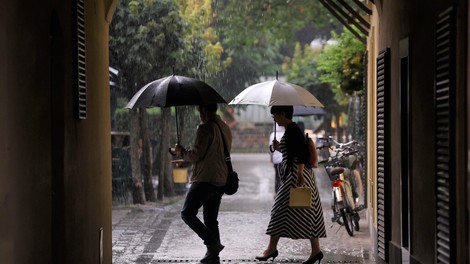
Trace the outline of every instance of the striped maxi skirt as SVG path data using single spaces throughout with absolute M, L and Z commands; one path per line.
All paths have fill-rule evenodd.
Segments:
M 292 168 L 287 169 L 287 164 L 284 160 L 280 165 L 281 177 L 281 184 L 275 199 L 271 212 L 271 218 L 266 233 L 268 235 L 278 237 L 284 237 L 294 239 L 300 239 L 321 238 L 326 237 L 326 232 L 321 202 L 317 186 L 315 182 L 313 170 L 306 168 L 302 171 L 306 182 L 306 185 L 312 189 L 312 208 L 306 209 L 289 208 L 290 187 L 296 187 L 297 179 L 296 173 L 297 169 L 296 165 L 292 163 Z M 286 170 L 289 173 L 285 175 Z

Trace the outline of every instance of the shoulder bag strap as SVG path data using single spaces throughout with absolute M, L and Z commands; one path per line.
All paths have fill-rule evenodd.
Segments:
M 224 136 L 222 132 L 222 130 L 219 124 L 215 121 L 213 121 L 218 127 L 220 132 L 224 147 L 225 157 L 225 161 L 229 172 L 232 172 L 233 170 L 231 162 L 231 158 L 229 153 L 227 147 Z

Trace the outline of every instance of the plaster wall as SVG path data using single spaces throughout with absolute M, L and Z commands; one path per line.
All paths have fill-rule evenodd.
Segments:
M 6 263 L 33 263 L 37 255 L 43 255 L 43 260 L 35 263 L 51 263 L 50 237 L 51 225 L 51 160 L 51 121 L 49 117 L 51 110 L 49 69 L 48 64 L 50 51 L 48 47 L 49 24 L 47 11 L 51 6 L 38 3 L 26 4 L 14 1 L 4 2 L 0 3 L 0 73 L 0 213 L 0 254 Z
M 105 18 L 111 1 L 97 0 L 85 1 L 86 10 L 87 88 L 87 120 L 76 120 L 73 115 L 73 28 L 72 1 L 49 0 L 45 1 L 1 1 L 0 6 L 0 86 L 0 213 L 0 255 L 4 264 L 39 263 L 99 263 L 101 257 L 104 263 L 111 263 L 111 161 L 108 68 L 108 23 Z M 100 243 L 100 231 L 101 227 L 103 231 L 102 243 Z

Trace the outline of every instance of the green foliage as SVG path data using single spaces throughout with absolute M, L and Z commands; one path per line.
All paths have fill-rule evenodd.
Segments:
M 338 111 L 339 104 L 334 100 L 334 96 L 333 92 L 328 84 L 320 82 L 320 73 L 317 68 L 319 51 L 314 50 L 308 45 L 304 45 L 302 48 L 300 43 L 296 43 L 294 50 L 294 54 L 292 59 L 286 57 L 283 67 L 288 82 L 294 83 L 308 90 L 324 105 L 324 108 L 327 113 L 334 113 Z
M 122 86 L 129 90 L 128 98 L 147 82 L 173 73 L 173 69 L 177 74 L 190 76 L 204 80 L 217 89 L 227 99 L 232 98 L 248 85 L 260 81 L 260 76 L 274 76 L 279 69 L 282 62 L 282 52 L 286 50 L 286 46 L 291 46 L 297 32 L 308 24 L 314 24 L 318 28 L 330 28 L 339 23 L 329 15 L 318 1 L 297 0 L 293 1 L 277 0 L 221 1 L 202 0 L 198 1 L 186 0 L 121 0 L 110 28 L 110 65 L 118 69 L 122 75 Z
M 210 77 L 215 72 L 221 71 L 229 63 L 225 62 L 221 67 L 220 60 L 223 49 L 218 41 L 218 38 L 210 27 L 212 15 L 211 1 L 167 0 L 120 0 L 110 27 L 110 64 L 120 71 L 120 85 L 125 91 L 126 102 L 122 104 L 122 98 L 118 100 L 118 107 L 124 107 L 128 100 L 139 89 L 149 82 L 173 74 L 183 75 L 211 82 Z M 192 124 L 199 121 L 198 115 L 186 117 L 180 114 L 179 119 L 185 120 L 182 126 L 192 126 L 181 130 L 186 131 L 194 130 Z M 150 114 L 160 113 L 160 108 L 150 108 L 146 110 Z M 157 129 L 161 129 L 162 124 L 155 124 Z
M 219 41 L 219 37 L 216 31 L 212 28 L 213 19 L 212 0 L 206 0 L 194 1 L 192 0 L 177 0 L 180 10 L 180 15 L 181 19 L 187 26 L 184 31 L 184 51 L 181 58 L 182 65 L 189 65 L 185 72 L 190 76 L 194 76 L 199 79 L 205 80 L 209 83 L 213 83 L 213 78 L 214 74 L 223 71 L 226 67 L 230 66 L 230 58 L 222 58 L 222 54 L 224 49 Z
M 327 22 L 331 22 L 330 17 L 325 15 L 323 7 L 318 1 L 255 0 L 249 1 L 227 1 L 219 2 L 216 10 L 216 15 L 218 19 L 216 22 L 219 27 L 224 28 L 223 35 L 223 43 L 229 43 L 231 48 L 238 49 L 243 46 L 248 46 L 252 47 L 283 44 L 294 38 L 294 34 L 308 23 L 313 21 L 319 25 L 326 25 Z
M 219 76 L 219 86 L 224 88 L 224 93 L 226 97 L 232 98 L 249 85 L 259 81 L 261 76 L 274 76 L 276 71 L 280 71 L 283 48 L 293 43 L 296 38 L 295 33 L 310 23 L 315 23 L 318 27 L 335 25 L 337 22 L 333 20 L 318 1 L 252 0 L 250 1 L 218 1 L 214 8 L 215 14 L 214 27 L 217 31 L 224 49 L 223 57 L 232 57 L 231 67 Z
M 248 1 L 174 0 L 121 0 L 110 27 L 110 65 L 118 69 L 122 78 L 120 86 L 128 91 L 127 95 L 128 99 L 141 87 L 148 82 L 173 73 L 190 76 L 206 81 L 218 90 L 228 101 L 250 84 L 259 82 L 261 76 L 273 76 L 280 70 L 286 51 L 295 53 L 292 63 L 290 71 L 285 71 L 290 81 L 306 87 L 322 101 L 327 108 L 333 108 L 337 105 L 331 99 L 331 91 L 328 84 L 319 82 L 321 74 L 316 70 L 317 60 L 308 61 L 311 55 L 300 48 L 305 42 L 294 48 L 294 43 L 298 37 L 296 33 L 313 23 L 317 34 L 329 38 L 330 32 L 326 35 L 324 29 L 333 29 L 339 24 L 323 7 L 318 1 L 300 0 L 252 0 Z M 198 122 L 197 115 L 195 122 L 185 119 L 185 124 Z
M 110 39 L 109 43 L 110 53 L 110 64 L 121 72 L 122 86 L 129 91 L 129 97 L 140 87 L 152 80 L 157 79 L 172 73 L 172 66 L 177 65 L 181 54 L 184 43 L 184 37 L 182 34 L 184 26 L 179 16 L 178 6 L 171 0 L 124 0 L 120 1 L 110 27 Z
M 210 1 L 166 0 L 121 0 L 117 9 L 110 28 L 110 64 L 121 71 L 123 86 L 130 91 L 129 96 L 133 95 L 137 89 L 149 82 L 173 74 L 184 75 L 205 80 L 214 73 L 223 70 L 220 60 L 223 49 L 214 32 L 210 27 L 212 12 Z M 223 65 L 230 65 L 224 61 Z
M 348 95 L 352 95 L 363 90 L 364 65 L 363 59 L 365 51 L 365 45 L 356 38 L 350 31 L 345 28 L 343 33 L 339 35 L 333 32 L 332 33 L 335 44 L 327 45 L 318 58 L 318 69 L 322 71 L 320 77 L 321 82 L 330 84 L 335 94 L 336 99 L 340 104 L 345 105 L 348 103 Z
M 162 4 L 155 4 L 155 1 L 147 0 L 120 0 L 112 22 L 110 26 L 110 39 L 109 43 L 110 53 L 110 65 L 120 70 L 122 86 L 128 91 L 128 97 L 132 96 L 135 91 L 151 80 L 159 78 L 171 73 L 171 65 L 175 64 L 178 51 L 183 43 L 180 33 L 183 26 L 179 21 L 179 15 L 177 7 L 170 1 L 160 1 Z

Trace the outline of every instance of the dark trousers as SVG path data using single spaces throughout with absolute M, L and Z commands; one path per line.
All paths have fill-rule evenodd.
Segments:
M 212 245 L 220 243 L 220 238 L 218 222 L 217 218 L 218 218 L 219 209 L 223 193 L 223 187 L 213 185 L 209 183 L 195 183 L 197 182 L 191 184 L 185 199 L 181 213 L 181 217 L 186 224 L 203 240 L 205 245 Z M 197 216 L 198 210 L 203 207 L 203 223 Z

